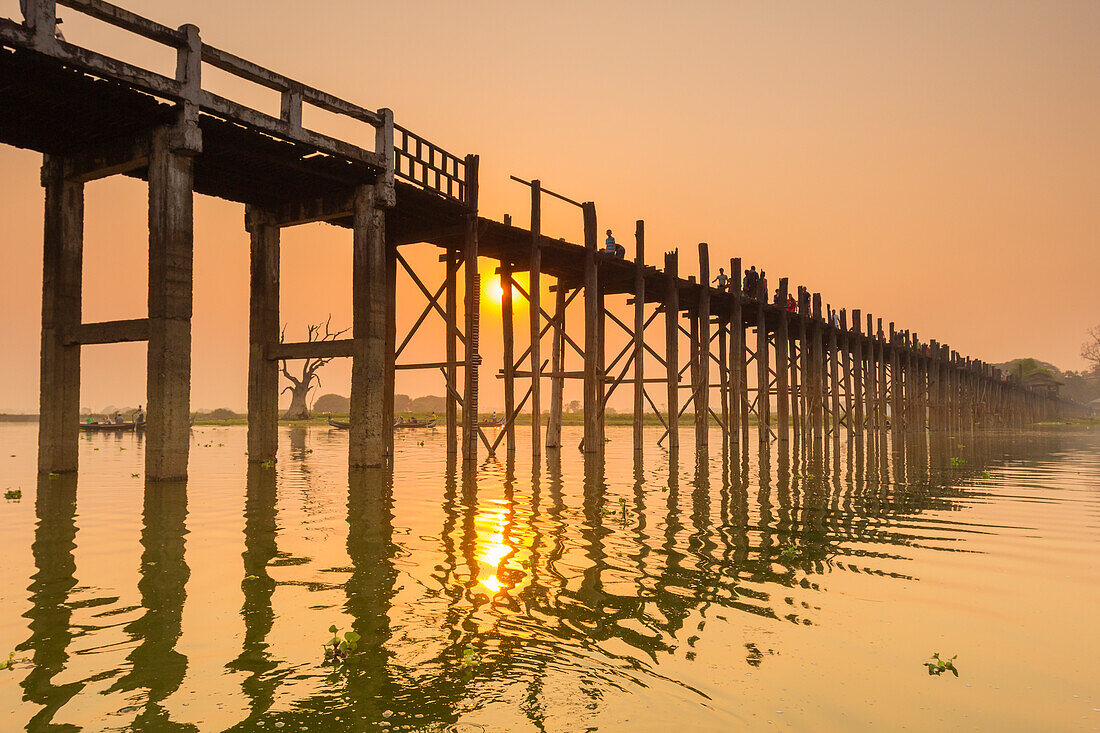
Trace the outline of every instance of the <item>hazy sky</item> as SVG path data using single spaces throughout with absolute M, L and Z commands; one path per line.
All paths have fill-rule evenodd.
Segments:
M 391 107 L 398 122 L 457 154 L 480 153 L 482 214 L 527 221 L 527 191 L 507 176 L 540 177 L 545 186 L 596 204 L 601 230 L 610 226 L 629 248 L 635 218 L 645 218 L 650 265 L 667 249 L 681 248 L 681 274 L 696 272 L 696 244 L 709 241 L 713 266 L 734 256 L 817 291 L 835 307 L 860 308 L 991 363 L 1028 354 L 1076 370 L 1086 329 L 1100 320 L 1100 2 L 899 2 L 468 2 L 288 2 L 125 0 L 122 5 L 168 25 L 197 24 L 205 41 L 367 107 Z M 199 197 L 196 202 L 193 407 L 242 407 L 246 402 L 248 253 L 242 206 Z M 0 341 L 5 347 L 0 410 L 36 410 L 39 361 L 42 201 L 36 153 L 0 147 L 0 201 L 5 255 L 0 274 Z M 143 317 L 146 298 L 146 188 L 142 182 L 120 179 L 92 183 L 86 189 L 84 320 Z M 320 224 L 283 232 L 282 319 L 293 331 L 330 313 L 340 326 L 350 325 L 350 233 Z M 83 351 L 81 404 L 96 408 L 144 401 L 145 345 L 87 346 Z M 68 40 L 169 73 L 174 67 L 172 55 L 63 8 Z M 278 114 L 276 95 L 209 74 L 204 81 L 236 99 Z M 550 234 L 580 240 L 580 212 L 548 202 L 544 214 Z M 487 308 L 481 325 L 487 376 L 499 367 L 499 314 Z M 434 324 L 406 352 L 410 361 L 441 359 L 440 328 Z M 443 393 L 440 377 L 402 375 L 396 389 L 409 394 Z M 423 302 L 406 280 L 399 291 L 403 324 L 413 321 Z M 324 391 L 347 393 L 348 365 L 335 362 L 324 375 Z M 307 113 L 306 123 L 368 141 L 369 134 Z M 440 278 L 430 247 L 406 252 Z M 499 386 L 485 379 L 482 404 L 500 405 Z M 0 16 L 18 17 L 17 0 L 0 0 Z

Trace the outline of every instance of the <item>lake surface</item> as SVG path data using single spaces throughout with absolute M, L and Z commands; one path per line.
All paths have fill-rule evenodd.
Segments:
M 0 424 L 0 488 L 21 488 L 22 499 L 0 503 L 0 659 L 14 651 L 14 668 L 0 671 L 0 707 L 5 729 L 52 730 L 726 731 L 733 730 L 1100 730 L 1100 430 L 963 435 L 877 447 L 868 442 L 806 458 L 805 446 L 761 454 L 752 435 L 749 450 L 697 461 L 689 442 L 676 457 L 654 447 L 636 464 L 628 428 L 609 428 L 608 459 L 599 467 L 571 449 L 533 471 L 525 443 L 513 461 L 487 460 L 468 473 L 446 460 L 443 431 L 399 433 L 395 469 L 347 473 L 347 433 L 322 427 L 282 428 L 276 467 L 247 467 L 244 427 L 195 427 L 188 484 L 144 485 L 142 443 L 135 435 L 82 437 L 80 477 L 35 478 L 35 424 Z M 326 667 L 323 648 L 331 624 L 362 637 L 347 664 Z M 930 676 L 922 664 L 935 652 L 956 659 L 959 676 Z M 565 427 L 563 445 L 577 445 L 581 429 Z

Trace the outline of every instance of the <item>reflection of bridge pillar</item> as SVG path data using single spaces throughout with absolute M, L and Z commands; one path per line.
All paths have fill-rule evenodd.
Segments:
M 30 638 L 17 647 L 17 652 L 30 650 L 32 667 L 22 682 L 24 700 L 43 706 L 28 723 L 27 730 L 33 730 L 49 727 L 55 714 L 85 687 L 85 681 L 74 681 L 59 685 L 54 683 L 54 677 L 64 671 L 69 658 L 68 647 L 74 635 L 71 624 L 72 610 L 70 591 L 76 586 L 74 550 L 77 531 L 75 522 L 77 477 L 71 474 L 52 478 L 39 476 L 35 508 L 38 522 L 31 548 L 36 571 L 28 588 L 30 607 L 24 616 L 29 620 Z
M 82 246 L 83 228 L 83 183 L 65 178 L 62 159 L 46 156 L 42 171 L 45 199 L 43 294 L 41 352 L 39 444 L 38 467 L 40 473 L 76 471 L 78 462 L 78 439 L 80 368 L 80 343 L 66 343 L 66 333 L 81 323 Z
M 190 573 L 185 556 L 187 503 L 186 484 L 182 482 L 149 482 L 145 489 L 141 538 L 142 552 L 138 588 L 144 613 L 123 628 L 135 644 L 127 658 L 131 665 L 130 671 L 117 679 L 108 692 L 147 689 L 147 698 L 133 725 L 134 729 L 171 728 L 170 711 L 161 703 L 179 688 L 186 676 L 188 661 L 186 656 L 175 648 L 182 633 L 182 615 L 186 597 L 186 586 Z
M 251 281 L 249 341 L 248 420 L 248 459 L 251 464 L 274 460 L 277 450 L 277 434 L 279 383 L 278 361 L 267 358 L 268 347 L 279 342 L 280 230 L 267 212 L 250 206 L 246 210 L 246 224 L 251 236 Z
M 146 421 L 146 477 L 152 481 L 186 478 L 190 436 L 191 327 L 193 263 L 193 157 L 172 148 L 173 129 L 160 128 L 153 135 L 149 168 L 149 267 L 147 389 L 148 415 Z

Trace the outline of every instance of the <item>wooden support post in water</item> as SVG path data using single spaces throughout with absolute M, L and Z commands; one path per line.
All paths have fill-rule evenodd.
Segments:
M 867 423 L 869 432 L 877 431 L 878 427 L 877 398 L 877 370 L 875 358 L 874 335 L 874 322 L 871 314 L 866 314 L 866 340 L 864 346 L 866 370 L 866 385 L 865 392 Z
M 392 461 L 394 451 L 394 421 L 395 417 L 394 406 L 394 394 L 396 367 L 396 298 L 397 272 L 396 245 L 387 237 L 385 252 L 385 293 L 386 321 L 384 347 L 383 414 L 382 418 L 383 448 L 384 455 Z
M 512 265 L 505 254 L 505 259 L 500 260 L 499 275 L 501 287 L 501 306 L 503 357 L 504 414 L 506 421 L 504 429 L 506 452 L 511 455 L 515 450 L 515 433 L 513 412 L 515 408 L 514 347 L 514 329 Z
M 154 134 L 148 177 L 149 181 L 149 335 L 147 366 L 147 402 L 145 472 L 148 480 L 173 480 L 186 478 L 190 438 L 191 327 L 193 268 L 193 158 L 172 148 L 173 128 L 160 128 Z
M 246 226 L 250 234 L 251 249 L 248 400 L 248 427 L 247 440 L 248 462 L 255 463 L 274 461 L 277 452 L 278 435 L 279 361 L 267 358 L 267 349 L 280 341 L 279 299 L 280 267 L 280 231 L 269 212 L 249 205 L 246 209 Z
M 854 429 L 852 381 L 852 375 L 850 345 L 851 341 L 848 327 L 847 312 L 843 308 L 840 312 L 840 330 L 838 346 L 842 363 L 844 394 L 844 417 L 847 436 L 851 439 Z
M 42 183 L 45 189 L 44 249 L 38 460 L 38 473 L 76 472 L 78 466 L 80 375 L 80 344 L 66 344 L 66 334 L 81 324 L 82 259 L 84 196 L 84 184 L 65 178 L 63 159 L 45 155 L 42 170 Z
M 446 317 L 446 359 L 445 378 L 447 383 L 446 398 L 446 449 L 448 455 L 456 455 L 458 451 L 458 438 L 457 431 L 458 421 L 457 350 L 457 275 L 456 271 L 458 259 L 455 248 L 448 246 L 446 253 L 445 309 Z
M 760 445 L 767 445 L 770 440 L 770 390 L 769 353 L 765 304 L 767 293 L 761 282 L 757 287 L 756 310 L 757 336 L 757 350 L 756 354 L 757 368 L 757 399 L 758 437 Z
M 889 353 L 890 389 L 890 423 L 895 431 L 904 428 L 902 400 L 903 396 L 903 381 L 901 373 L 900 335 L 896 332 L 894 322 L 888 323 L 889 341 L 886 347 Z
M 602 455 L 604 447 L 600 416 L 602 412 L 603 378 L 597 354 L 602 351 L 600 342 L 602 315 L 600 308 L 599 288 L 596 258 L 597 236 L 597 222 L 594 202 L 586 202 L 583 206 L 585 249 L 584 274 L 585 352 L 583 398 L 584 435 L 583 442 L 585 453 Z
M 830 317 L 826 326 L 827 330 L 826 349 L 825 357 L 828 364 L 828 387 L 830 419 L 830 427 L 832 434 L 834 447 L 839 447 L 840 421 L 840 405 L 839 384 L 838 333 L 832 322 L 832 310 L 828 307 Z
M 852 402 L 854 407 L 853 420 L 853 430 L 861 436 L 866 427 L 864 392 L 864 352 L 863 345 L 861 313 L 860 309 L 854 309 L 852 323 L 854 332 L 849 341 L 851 350 L 853 386 Z
M 887 365 L 883 327 L 883 320 L 879 317 L 877 324 L 875 346 L 879 372 L 877 380 L 878 392 L 878 409 L 879 421 L 878 426 L 880 433 L 884 434 L 889 422 L 887 415 Z
M 633 400 L 633 446 L 635 454 L 641 454 L 643 450 L 643 431 L 645 407 L 644 400 L 644 315 L 645 293 L 644 264 L 644 221 L 639 219 L 636 223 L 636 251 L 634 275 L 634 327 L 633 360 L 634 389 Z
M 362 184 L 356 188 L 354 197 L 352 327 L 354 344 L 353 348 L 350 411 L 349 462 L 351 467 L 381 466 L 384 460 L 385 438 L 382 425 L 385 406 L 385 352 L 387 283 L 386 278 L 385 214 L 378 204 L 375 186 Z
M 699 243 L 700 287 L 695 317 L 698 324 L 698 373 L 699 383 L 695 392 L 695 444 L 697 452 L 706 452 L 709 448 L 709 402 L 710 384 L 709 380 L 710 370 L 710 298 L 709 255 L 707 243 Z
M 779 443 L 787 443 L 790 439 L 790 425 L 789 421 L 791 400 L 790 388 L 788 377 L 790 369 L 789 360 L 789 344 L 788 321 L 789 316 L 786 306 L 789 285 L 787 278 L 780 278 L 778 302 L 784 305 L 779 309 L 776 331 L 774 336 L 775 354 L 776 396 L 777 430 Z
M 561 448 L 561 428 L 563 404 L 564 376 L 564 352 L 565 342 L 564 338 L 566 299 L 566 289 L 560 278 L 556 285 L 554 319 L 551 367 L 551 406 L 546 435 L 546 448 L 557 450 Z
M 668 428 L 669 450 L 676 450 L 679 446 L 678 422 L 679 408 L 678 388 L 679 384 L 678 350 L 679 332 L 678 265 L 678 252 L 665 252 L 665 296 L 664 303 L 666 319 L 666 357 Z
M 478 174 L 479 158 L 473 154 L 465 157 L 465 180 L 467 215 L 464 246 L 465 292 L 465 376 L 463 403 L 463 457 L 465 461 L 477 461 L 478 424 L 478 383 L 480 359 L 479 340 L 480 276 L 478 272 L 478 247 L 479 243 L 478 216 Z
M 540 245 L 541 231 L 541 185 L 539 180 L 532 180 L 531 185 L 531 237 L 529 259 L 529 279 L 530 361 L 532 376 L 531 409 L 532 455 L 536 462 L 541 455 L 541 376 L 542 364 L 540 339 L 541 331 L 541 249 Z
M 731 357 L 730 361 L 731 399 L 730 413 L 732 422 L 730 432 L 731 440 L 747 440 L 748 420 L 747 377 L 745 333 L 742 292 L 740 287 L 741 269 L 741 258 L 732 258 L 731 263 L 730 345 Z
M 812 379 L 810 400 L 811 404 L 811 418 L 814 440 L 819 442 L 823 437 L 824 401 L 824 381 L 825 363 L 822 338 L 823 322 L 822 317 L 821 296 L 818 292 L 812 295 L 811 348 Z

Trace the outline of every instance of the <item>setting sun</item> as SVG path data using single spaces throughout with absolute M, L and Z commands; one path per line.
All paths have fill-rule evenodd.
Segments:
M 485 287 L 485 296 L 488 301 L 498 306 L 502 304 L 503 290 L 500 275 L 489 278 Z M 514 274 L 513 277 L 514 283 L 512 287 L 512 296 L 513 308 L 518 308 L 526 302 L 520 288 L 526 289 L 526 283 L 522 280 L 520 275 Z

